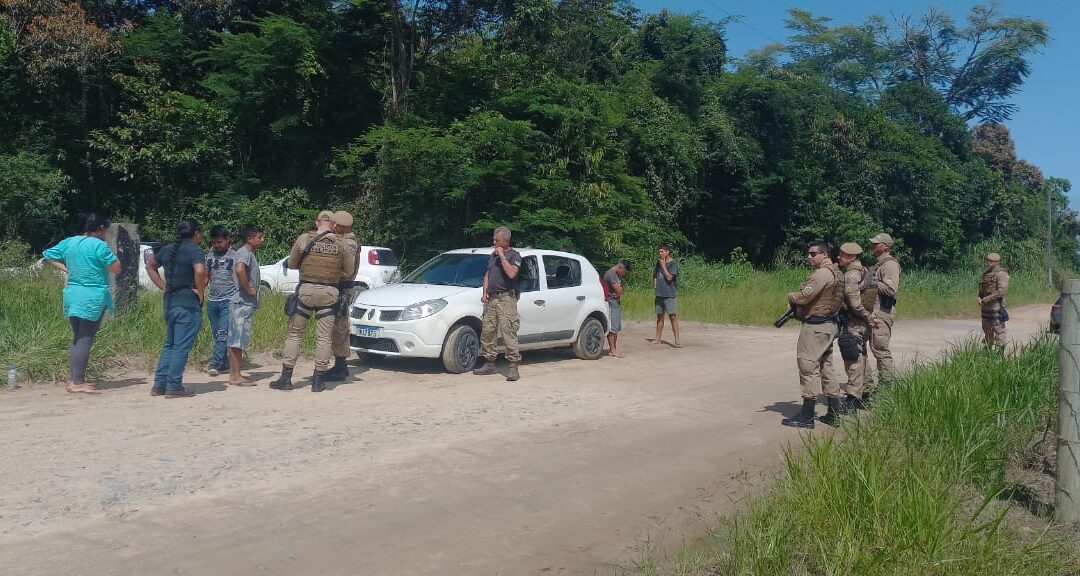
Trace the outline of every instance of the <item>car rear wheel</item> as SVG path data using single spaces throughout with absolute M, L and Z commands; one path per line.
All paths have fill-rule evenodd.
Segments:
M 578 358 L 588 360 L 596 360 L 602 356 L 605 336 L 604 326 L 598 319 L 589 317 L 583 324 L 573 345 L 574 353 Z
M 456 374 L 465 372 L 474 368 L 479 358 L 480 345 L 478 335 L 474 328 L 466 324 L 460 324 L 452 328 L 444 343 L 441 358 L 444 367 L 448 372 Z

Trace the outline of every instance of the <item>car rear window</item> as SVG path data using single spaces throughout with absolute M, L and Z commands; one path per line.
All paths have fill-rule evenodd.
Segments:
M 398 264 L 396 257 L 392 250 L 388 249 L 377 249 L 375 250 L 378 260 L 380 266 L 397 266 Z

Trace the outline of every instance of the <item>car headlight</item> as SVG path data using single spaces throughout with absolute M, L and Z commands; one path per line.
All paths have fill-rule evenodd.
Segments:
M 400 317 L 401 321 L 413 320 L 430 316 L 442 310 L 447 305 L 447 301 L 442 299 L 436 299 L 417 303 L 404 308 Z

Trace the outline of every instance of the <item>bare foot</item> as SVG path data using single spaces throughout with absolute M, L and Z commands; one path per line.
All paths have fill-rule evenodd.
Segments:
M 229 385 L 236 386 L 245 387 L 256 386 L 256 383 L 247 378 L 242 378 L 237 381 L 230 379 L 229 381 Z
M 67 392 L 71 393 L 92 394 L 101 394 L 102 391 L 96 386 L 88 384 L 76 384 L 72 383 L 67 386 Z
M 649 342 L 653 345 L 658 345 L 663 344 L 663 343 L 662 339 L 653 339 Z
M 609 351 L 609 356 L 617 358 L 625 358 L 624 354 L 614 351 Z
M 674 348 L 683 348 L 683 345 L 679 342 L 675 342 L 673 345 Z

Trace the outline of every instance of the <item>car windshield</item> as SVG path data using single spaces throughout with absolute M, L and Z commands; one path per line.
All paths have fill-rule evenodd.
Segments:
M 401 283 L 445 285 L 450 285 L 474 288 L 482 286 L 484 277 L 486 271 L 489 254 L 444 253 L 430 260 L 404 278 Z

